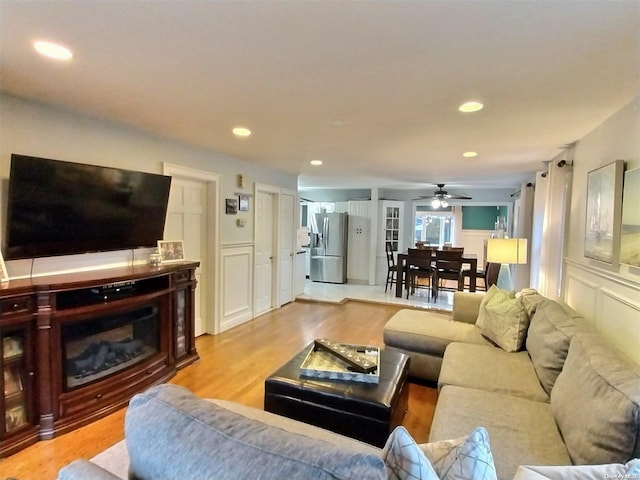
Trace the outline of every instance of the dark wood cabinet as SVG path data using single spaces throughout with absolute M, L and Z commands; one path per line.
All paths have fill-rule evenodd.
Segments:
M 3 297 L 0 301 L 0 368 L 4 374 L 0 380 L 2 387 L 0 399 L 0 440 L 0 456 L 7 456 L 37 441 L 39 433 L 36 411 L 35 394 L 36 376 L 34 352 L 34 327 L 32 298 L 26 295 Z
M 182 262 L 154 267 L 145 265 L 13 281 L 0 285 L 0 343 L 3 394 L 0 398 L 0 457 L 8 456 L 40 439 L 47 439 L 89 423 L 126 405 L 134 394 L 172 377 L 178 369 L 198 359 L 194 335 L 195 262 Z

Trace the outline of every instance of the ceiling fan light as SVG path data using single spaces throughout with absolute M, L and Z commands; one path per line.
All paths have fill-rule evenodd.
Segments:
M 432 200 L 431 205 L 434 208 L 439 208 L 441 205 L 441 200 L 437 198 L 436 198 Z
M 441 207 L 444 208 L 448 207 L 448 202 L 445 200 L 441 200 L 440 203 Z

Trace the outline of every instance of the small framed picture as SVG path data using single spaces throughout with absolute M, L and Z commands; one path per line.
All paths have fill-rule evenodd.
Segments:
M 168 241 L 162 240 L 158 242 L 158 250 L 160 254 L 162 263 L 166 263 L 183 261 L 185 259 L 184 254 L 183 240 L 176 240 Z
M 18 336 L 7 336 L 2 339 L 2 356 L 4 360 L 8 359 L 22 355 L 23 351 L 22 338 Z
M 23 404 L 19 404 L 19 405 L 12 407 L 6 409 L 5 413 L 5 417 L 6 431 L 8 432 L 17 428 L 21 426 L 26 423 L 25 409 Z
M 238 210 L 241 211 L 248 211 L 249 209 L 249 197 L 245 195 L 240 195 L 239 198 L 239 205 Z
M 226 211 L 225 209 L 226 214 L 237 214 L 238 200 L 234 198 L 227 198 L 226 201 Z
M 4 395 L 7 396 L 20 392 L 23 390 L 22 380 L 21 380 L 19 368 L 17 364 L 4 367 L 3 377 L 4 383 Z
M 0 253 L 0 282 L 4 282 L 9 280 L 9 278 L 6 267 L 2 255 L 1 251 Z

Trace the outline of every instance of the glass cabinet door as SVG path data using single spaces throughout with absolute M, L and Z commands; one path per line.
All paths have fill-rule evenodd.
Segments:
M 29 397 L 29 390 L 32 374 L 29 370 L 25 348 L 27 344 L 26 329 L 3 333 L 1 338 L 2 364 L 3 375 L 2 380 L 4 418 L 1 420 L 3 437 L 20 430 L 24 426 L 30 424 Z

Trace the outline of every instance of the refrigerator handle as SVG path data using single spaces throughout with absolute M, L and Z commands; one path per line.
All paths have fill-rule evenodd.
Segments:
M 329 225 L 330 225 L 329 218 L 330 217 L 326 216 L 324 218 L 324 224 L 323 228 L 325 243 L 324 242 L 325 248 L 325 255 L 329 247 L 329 243 L 328 243 L 330 238 Z

